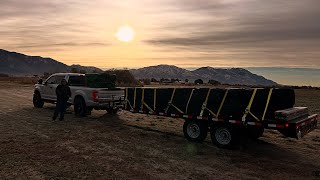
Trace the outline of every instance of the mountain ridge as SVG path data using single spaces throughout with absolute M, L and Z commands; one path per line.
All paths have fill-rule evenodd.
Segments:
M 20 75 L 41 75 L 45 73 L 66 72 L 71 72 L 72 68 L 77 68 L 80 72 L 80 70 L 88 72 L 103 72 L 101 69 L 91 66 L 72 65 L 70 66 L 58 61 L 51 58 L 38 56 L 31 56 L 16 52 L 11 52 L 0 48 L 0 73 L 19 76 Z
M 224 84 L 236 85 L 237 84 L 246 85 L 250 85 L 273 86 L 278 84 L 273 81 L 253 73 L 245 69 L 241 68 L 215 68 L 207 66 L 208 67 L 201 67 L 197 69 L 193 70 L 188 70 L 171 65 L 166 65 L 160 64 L 162 65 L 152 66 L 136 69 L 131 69 L 132 74 L 138 79 L 153 78 L 159 79 L 164 78 L 170 79 L 172 78 L 176 79 L 177 78 L 182 80 L 187 79 L 192 80 L 201 79 L 205 81 L 214 80 Z
M 267 79 L 262 76 L 256 75 L 245 69 L 241 68 L 223 68 L 203 67 L 193 70 L 189 70 L 172 65 L 162 64 L 159 65 L 151 66 L 135 69 L 131 69 L 130 71 L 136 79 L 154 78 L 159 79 L 164 78 L 169 79 L 173 78 L 183 80 L 187 79 L 193 81 L 197 79 L 201 79 L 205 81 L 214 80 L 224 84 L 237 85 L 235 84 L 248 85 L 252 85 L 271 86 L 278 85 L 274 81 Z M 70 72 L 75 69 L 87 72 L 102 72 L 104 71 L 93 66 L 89 66 L 73 65 L 69 66 L 51 58 L 46 58 L 39 56 L 30 56 L 16 52 L 12 52 L 0 49 L 0 73 L 19 76 L 20 75 L 41 75 L 45 73 Z

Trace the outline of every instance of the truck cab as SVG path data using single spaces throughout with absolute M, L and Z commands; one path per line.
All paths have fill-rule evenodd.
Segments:
M 115 86 L 115 76 L 103 73 L 101 74 L 89 74 L 67 73 L 56 73 L 47 78 L 45 81 L 39 81 L 35 86 L 33 101 L 34 106 L 38 108 L 42 108 L 45 102 L 55 103 L 57 98 L 55 92 L 57 87 L 60 83 L 63 78 L 67 81 L 71 91 L 71 96 L 68 101 L 68 104 L 74 105 L 74 110 L 76 115 L 83 116 L 90 114 L 93 109 L 100 110 L 106 110 L 110 113 L 114 113 L 123 106 L 125 89 L 117 88 Z

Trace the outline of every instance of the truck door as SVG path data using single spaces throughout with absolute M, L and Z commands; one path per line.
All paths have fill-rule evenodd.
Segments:
M 53 86 L 52 86 L 55 82 L 56 77 L 54 76 L 52 76 L 48 78 L 45 82 L 43 86 L 43 91 L 42 96 L 44 99 L 53 100 L 52 94 L 52 90 Z
M 51 87 L 50 90 L 50 95 L 53 100 L 56 100 L 57 98 L 56 93 L 56 89 L 59 84 L 61 84 L 62 79 L 65 79 L 65 75 L 56 75 L 55 78 L 55 80 L 53 84 L 51 84 L 52 89 Z

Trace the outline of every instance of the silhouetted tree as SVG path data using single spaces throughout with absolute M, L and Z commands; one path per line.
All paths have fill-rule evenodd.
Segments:
M 202 79 L 198 79 L 193 82 L 196 84 L 203 84 L 203 80 Z
M 209 79 L 208 84 L 215 85 L 219 85 L 222 84 L 218 81 L 214 80 L 210 80 Z
M 82 69 L 79 71 L 79 73 L 84 74 L 88 73 L 85 71 L 87 70 Z
M 71 68 L 71 73 L 79 73 L 79 72 L 78 68 L 74 67 Z

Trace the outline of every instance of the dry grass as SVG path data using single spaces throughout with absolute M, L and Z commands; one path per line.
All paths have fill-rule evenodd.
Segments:
M 309 107 L 309 109 L 311 113 L 315 113 L 320 115 L 320 90 L 306 89 L 297 89 L 296 91 L 295 89 L 296 99 L 296 106 L 304 106 Z
M 91 117 L 83 118 L 75 118 L 70 108 L 64 122 L 53 122 L 51 118 L 54 106 L 47 103 L 43 109 L 35 109 L 32 105 L 32 95 L 33 89 L 32 85 L 0 82 L 0 179 L 108 179 L 112 178 L 123 179 L 310 179 L 317 178 L 311 173 L 320 169 L 320 129 L 315 130 L 300 140 L 285 138 L 275 131 L 267 131 L 259 141 L 250 143 L 245 147 L 233 151 L 215 148 L 211 143 L 209 138 L 202 144 L 194 144 L 185 140 L 181 132 L 183 121 L 179 119 L 175 119 L 122 112 L 117 116 L 108 115 L 101 111 L 94 111 Z M 319 92 L 299 91 L 297 95 L 297 103 L 308 105 L 313 104 L 311 111 L 318 112 L 314 96 Z
M 20 84 L 33 84 L 38 83 L 36 82 L 40 79 L 37 77 L 0 77 L 0 83 L 4 83 L 8 82 Z

